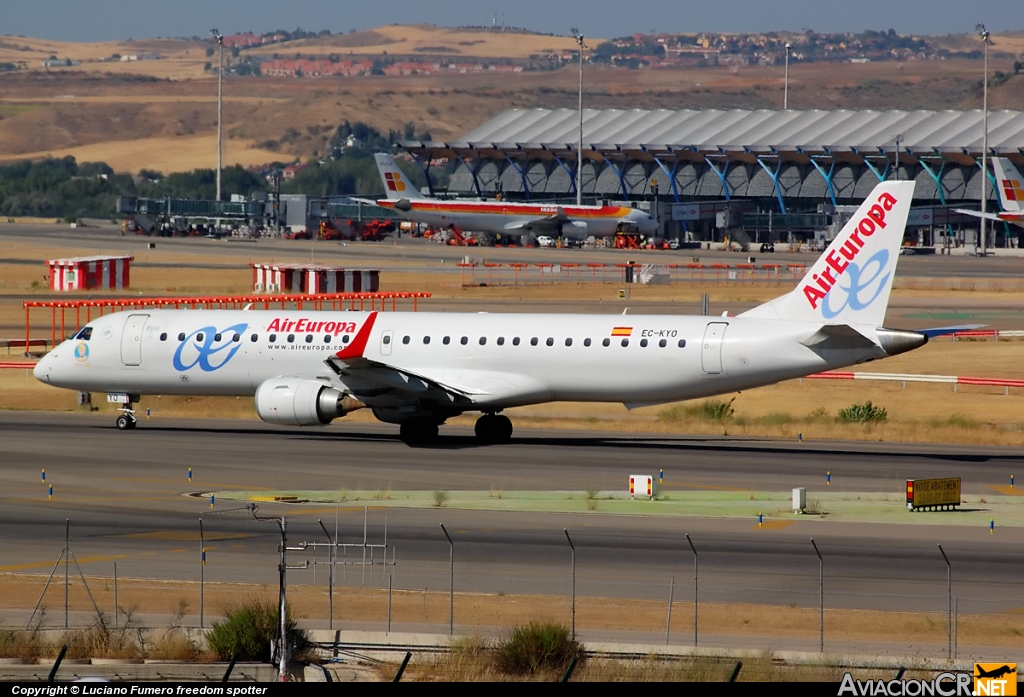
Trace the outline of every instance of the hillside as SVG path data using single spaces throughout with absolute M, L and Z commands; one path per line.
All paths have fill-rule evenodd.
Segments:
M 166 172 L 215 165 L 216 76 L 205 69 L 207 43 L 173 39 L 90 44 L 70 44 L 4 36 L 0 40 L 0 63 L 23 61 L 27 67 L 0 74 L 0 160 L 72 155 L 81 161 L 105 160 L 119 171 L 135 173 L 144 168 Z M 407 123 L 439 140 L 453 139 L 508 108 L 575 107 L 578 74 L 573 63 L 552 71 L 416 75 L 361 75 L 357 77 L 242 77 L 227 73 L 224 83 L 225 163 L 248 165 L 322 157 L 334 129 L 345 120 L 366 122 L 385 132 L 404 129 Z M 844 63 L 794 63 L 790 73 L 790 107 L 798 108 L 946 109 L 980 107 L 981 60 L 952 59 L 939 61 Z M 585 103 L 590 107 L 645 108 L 780 108 L 784 73 L 781 66 L 742 65 L 641 70 L 587 64 L 585 71 Z M 344 53 L 427 53 L 511 59 L 572 48 L 571 39 L 510 32 L 397 26 L 336 36 L 321 36 L 244 50 L 239 56 Z M 1024 75 L 1010 78 L 989 92 L 992 108 L 1024 108 Z M 1013 58 L 1002 53 L 990 59 L 990 70 L 1012 73 Z M 44 70 L 41 63 L 52 55 L 81 62 L 77 65 Z M 999 47 L 1024 45 L 1024 33 L 994 37 Z M 159 59 L 100 62 L 114 55 L 158 54 Z

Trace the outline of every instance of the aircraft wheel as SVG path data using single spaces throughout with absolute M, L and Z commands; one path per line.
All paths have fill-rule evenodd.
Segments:
M 116 427 L 120 430 L 130 430 L 134 428 L 136 424 L 136 420 L 125 414 L 119 415 L 116 420 Z
M 489 444 L 496 444 L 508 442 L 510 440 L 513 430 L 511 421 L 506 417 L 501 415 L 485 414 L 478 419 L 475 425 L 475 433 L 477 437 L 482 443 Z

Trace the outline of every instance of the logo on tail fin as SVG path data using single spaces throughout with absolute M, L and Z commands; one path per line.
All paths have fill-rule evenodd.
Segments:
M 889 252 L 884 248 L 858 266 L 856 262 L 868 238 L 887 228 L 886 213 L 892 210 L 898 201 L 890 192 L 883 192 L 855 226 L 848 226 L 849 232 L 842 244 L 828 252 L 825 259 L 828 265 L 819 273 L 815 273 L 801 288 L 811 308 L 817 310 L 821 301 L 823 315 L 827 320 L 836 317 L 848 306 L 854 310 L 865 309 L 879 296 L 884 288 L 891 272 L 884 273 L 889 261 Z M 838 287 L 846 292 L 846 301 L 837 309 L 831 308 L 827 297 L 844 275 L 849 281 L 849 285 Z M 877 289 L 866 302 L 860 299 L 861 292 L 873 286 L 877 281 Z M 868 269 L 875 271 L 867 279 L 861 280 Z
M 387 171 L 384 175 L 386 185 L 389 191 L 396 192 L 402 192 L 406 190 L 406 185 L 400 173 Z
M 1008 201 L 1024 202 L 1024 188 L 1022 185 L 1021 181 L 1014 179 L 1003 179 L 1001 183 L 1004 191 L 1005 197 Z

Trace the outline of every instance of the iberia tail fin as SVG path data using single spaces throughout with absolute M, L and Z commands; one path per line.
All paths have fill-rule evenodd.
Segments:
M 400 169 L 391 156 L 383 153 L 377 153 L 374 157 L 384 186 L 386 197 L 390 199 L 403 199 L 418 198 L 418 193 L 406 174 Z
M 1008 159 L 996 157 L 992 159 L 995 178 L 1002 208 L 1006 213 L 1019 213 L 1024 212 L 1024 180 L 1016 168 Z
M 878 184 L 827 249 L 809 269 L 792 292 L 743 313 L 742 317 L 766 318 L 834 325 L 842 324 L 882 327 L 915 186 L 913 181 L 888 181 Z

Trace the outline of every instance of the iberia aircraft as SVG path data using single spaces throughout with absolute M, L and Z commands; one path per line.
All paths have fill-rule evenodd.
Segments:
M 569 206 L 499 201 L 442 200 L 417 196 L 414 188 L 389 155 L 377 153 L 375 158 L 386 192 L 386 199 L 365 202 L 396 211 L 406 219 L 444 229 L 454 225 L 462 230 L 516 236 L 525 234 L 559 236 L 580 241 L 590 236 L 605 237 L 614 235 L 621 225 L 633 225 L 641 234 L 652 235 L 658 230 L 658 223 L 646 212 L 626 206 Z
M 995 157 L 991 159 L 996 181 L 996 187 L 999 194 L 1002 210 L 998 213 L 982 213 L 978 211 L 963 209 L 954 209 L 959 213 L 990 220 L 1007 222 L 1024 227 L 1024 180 L 1016 168 L 1008 159 Z
M 927 334 L 882 327 L 914 188 L 914 182 L 881 182 L 793 291 L 737 316 L 622 315 L 314 311 L 200 310 L 123 311 L 97 318 L 41 359 L 33 374 L 45 384 L 77 390 L 108 393 L 108 401 L 122 403 L 117 428 L 134 429 L 133 405 L 144 395 L 254 395 L 257 414 L 266 422 L 294 426 L 321 426 L 356 409 L 367 407 L 382 421 L 399 425 L 402 439 L 409 443 L 432 442 L 445 420 L 466 412 L 482 413 L 475 425 L 478 438 L 485 443 L 503 443 L 512 436 L 512 422 L 500 412 L 511 407 L 555 401 L 620 402 L 632 408 L 733 392 L 903 353 L 927 343 Z

